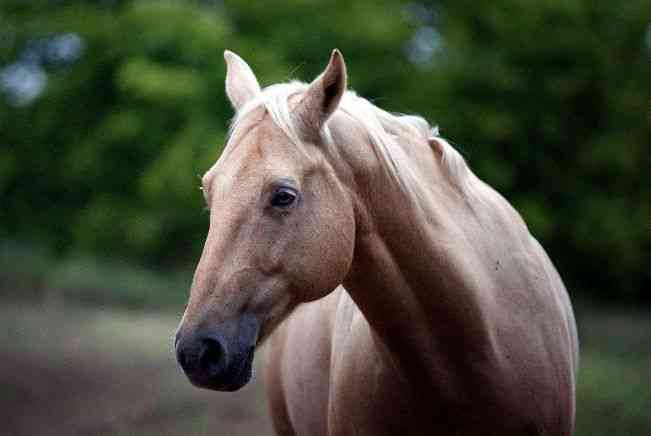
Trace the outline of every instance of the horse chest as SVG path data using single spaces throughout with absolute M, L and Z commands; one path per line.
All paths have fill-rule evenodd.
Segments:
M 343 332 L 335 330 L 333 336 L 331 366 L 329 377 L 329 398 L 327 420 L 328 435 L 412 435 L 423 434 L 423 429 L 433 429 L 432 419 L 436 414 L 436 409 L 441 409 L 436 390 L 442 386 L 434 387 L 427 383 L 415 384 L 412 380 L 408 380 L 387 360 L 382 355 L 368 325 L 360 313 L 356 312 L 350 320 L 350 324 Z
M 374 362 L 362 359 L 361 354 L 365 351 L 360 349 L 358 356 L 350 356 L 343 366 L 335 366 L 331 375 L 330 386 L 330 398 L 328 410 L 328 435 L 361 435 L 408 434 L 415 418 L 414 414 L 415 408 L 411 405 L 409 388 L 404 382 L 400 380 L 392 370 L 378 361 Z
M 358 311 L 340 307 L 338 312 L 343 318 L 331 332 L 318 328 L 329 322 L 319 307 L 322 303 L 317 303 L 299 310 L 288 324 L 283 337 L 284 351 L 278 354 L 281 377 L 272 388 L 281 391 L 281 397 L 271 395 L 271 407 L 279 434 L 339 436 L 346 435 L 448 435 L 516 434 L 531 435 L 542 434 L 522 420 L 509 418 L 507 411 L 479 400 L 479 393 L 471 394 L 478 386 L 464 386 L 463 401 L 455 401 L 450 392 L 455 389 L 443 379 L 433 381 L 407 379 L 382 355 L 368 325 Z

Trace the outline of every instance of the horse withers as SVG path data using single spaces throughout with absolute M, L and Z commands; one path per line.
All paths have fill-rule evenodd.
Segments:
M 229 391 L 239 389 L 251 379 L 254 349 L 269 337 L 266 367 L 269 403 L 276 432 L 281 435 L 565 435 L 573 434 L 578 344 L 574 318 L 568 294 L 551 261 L 510 204 L 471 172 L 461 156 L 420 117 L 389 114 L 346 88 L 347 74 L 343 56 L 335 49 L 324 72 L 311 83 L 290 82 L 261 89 L 250 67 L 234 53 L 226 51 L 226 92 L 236 112 L 223 154 L 201 179 L 210 215 L 210 226 L 176 342 L 177 359 L 192 383 L 203 388 Z

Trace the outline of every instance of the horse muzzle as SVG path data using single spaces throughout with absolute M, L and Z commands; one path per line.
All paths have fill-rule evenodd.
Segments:
M 191 383 L 198 387 L 220 391 L 235 391 L 246 385 L 251 378 L 253 371 L 252 366 L 259 327 L 256 317 L 250 314 L 242 314 L 236 319 L 214 326 L 204 326 L 186 331 L 182 327 L 177 334 L 175 347 L 177 360 Z

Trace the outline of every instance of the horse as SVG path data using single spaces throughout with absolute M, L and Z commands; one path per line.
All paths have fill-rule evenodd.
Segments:
M 341 52 L 334 50 L 324 71 L 310 83 L 288 82 L 262 88 L 246 61 L 226 50 L 226 93 L 235 111 L 224 151 L 202 178 L 202 188 L 210 213 L 209 229 L 175 341 L 176 358 L 193 385 L 219 391 L 236 391 L 251 380 L 254 351 L 263 343 L 268 343 L 265 380 L 274 430 L 280 435 L 572 435 L 574 426 L 578 346 L 576 325 L 569 296 L 556 269 L 513 206 L 471 171 L 462 156 L 421 117 L 386 112 L 347 88 L 347 70 Z

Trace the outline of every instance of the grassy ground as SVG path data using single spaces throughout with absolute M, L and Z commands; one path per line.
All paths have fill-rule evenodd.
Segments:
M 577 397 L 577 435 L 582 436 L 614 435 L 621 436 L 642 436 L 651 435 L 651 314 L 648 310 L 598 309 L 579 308 L 579 326 L 582 340 L 581 349 L 581 367 Z
M 23 303 L 3 303 L 0 307 L 0 420 L 3 436 L 62 435 L 271 435 L 261 381 L 257 379 L 241 391 L 234 394 L 224 394 L 192 388 L 177 368 L 171 349 L 171 335 L 178 321 L 177 316 L 130 312 L 117 309 L 102 311 L 71 306 L 32 304 Z
M 4 434 L 9 436 L 36 435 L 271 435 L 260 376 L 242 391 L 233 394 L 209 392 L 191 387 L 177 367 L 171 349 L 171 336 L 178 320 L 176 315 L 131 311 L 115 308 L 100 310 L 70 304 L 22 302 L 12 303 L 4 301 L 0 306 L 0 418 Z M 643 436 L 651 434 L 651 318 L 647 312 L 584 310 L 578 310 L 582 334 L 582 360 L 577 403 L 577 436 Z

